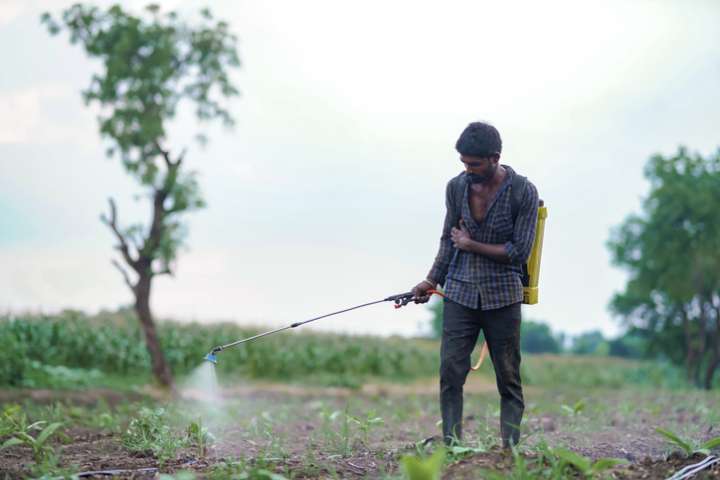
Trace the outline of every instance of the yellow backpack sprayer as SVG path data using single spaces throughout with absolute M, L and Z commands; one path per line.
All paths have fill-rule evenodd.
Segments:
M 539 300 L 539 293 L 538 288 L 540 267 L 544 234 L 545 222 L 547 215 L 547 207 L 544 206 L 544 201 L 540 199 L 539 203 L 534 241 L 529 259 L 524 269 L 524 273 L 527 272 L 523 277 L 523 304 L 537 304 Z

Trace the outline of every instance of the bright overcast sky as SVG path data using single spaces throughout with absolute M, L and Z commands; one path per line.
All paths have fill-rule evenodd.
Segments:
M 198 126 L 191 116 L 180 116 L 167 143 L 176 152 L 188 145 L 187 165 L 198 171 L 209 208 L 188 215 L 188 250 L 181 253 L 175 278 L 157 278 L 152 302 L 157 316 L 204 321 L 231 319 L 244 323 L 278 326 L 408 290 L 425 276 L 436 253 L 444 212 L 444 190 L 447 180 L 461 170 L 453 142 L 468 122 L 487 119 L 499 128 L 504 142 L 502 161 L 534 182 L 549 209 L 541 273 L 540 304 L 524 308 L 525 317 L 548 322 L 552 328 L 574 334 L 596 328 L 613 335 L 620 327 L 607 311 L 608 300 L 624 285 L 625 274 L 610 265 L 606 243 L 610 229 L 638 208 L 648 186 L 641 171 L 652 153 L 672 154 L 680 144 L 707 155 L 720 145 L 720 3 L 713 1 L 508 2 L 328 1 L 229 1 L 208 2 L 215 15 L 228 21 L 240 39 L 238 48 L 243 64 L 235 77 L 243 95 L 229 104 L 237 123 L 236 129 L 210 128 L 210 143 L 204 150 L 190 141 Z M 111 195 L 118 201 L 119 219 L 125 224 L 149 218 L 148 204 L 132 199 L 140 192 L 115 159 L 105 159 L 94 114 L 79 97 L 97 66 L 64 36 L 50 37 L 38 21 L 43 10 L 56 14 L 72 2 L 0 0 L 0 273 L 0 310 L 53 312 L 65 307 L 91 311 L 131 303 L 131 294 L 112 265 L 114 238 L 99 219 Z M 412 305 L 397 312 L 387 303 L 318 322 L 314 328 L 350 332 L 412 335 L 427 324 L 427 307 Z M 188 15 L 206 3 L 177 1 L 159 3 Z M 148 2 L 126 1 L 125 5 L 136 9 Z

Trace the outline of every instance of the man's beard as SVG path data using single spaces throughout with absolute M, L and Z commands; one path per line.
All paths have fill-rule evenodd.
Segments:
M 490 171 L 484 174 L 479 174 L 467 172 L 466 177 L 469 183 L 474 184 L 482 183 L 486 183 L 493 178 L 497 170 L 497 166 Z

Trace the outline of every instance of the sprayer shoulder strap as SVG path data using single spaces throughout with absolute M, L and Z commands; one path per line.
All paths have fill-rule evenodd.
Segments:
M 512 218 L 514 223 L 517 218 L 522 198 L 526 188 L 527 184 L 527 177 L 522 176 L 516 173 L 512 180 L 511 191 L 511 212 Z

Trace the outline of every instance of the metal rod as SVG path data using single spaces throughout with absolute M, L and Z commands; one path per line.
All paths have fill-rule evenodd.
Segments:
M 213 348 L 213 352 L 220 351 L 233 346 L 237 345 L 265 336 L 285 330 L 290 328 L 294 328 L 291 326 L 287 326 L 278 329 L 266 332 L 247 338 L 238 340 L 234 342 L 224 345 Z
M 320 316 L 303 321 L 294 323 L 290 325 L 274 330 L 258 334 L 254 336 L 223 345 L 218 346 L 213 348 L 206 358 L 214 363 L 216 361 L 214 354 L 228 348 L 253 340 L 269 335 L 293 328 L 331 316 L 368 306 L 388 301 L 395 301 L 397 305 L 401 301 L 407 301 L 413 297 L 412 291 L 400 294 L 391 296 L 384 299 L 371 302 L 352 307 Z

